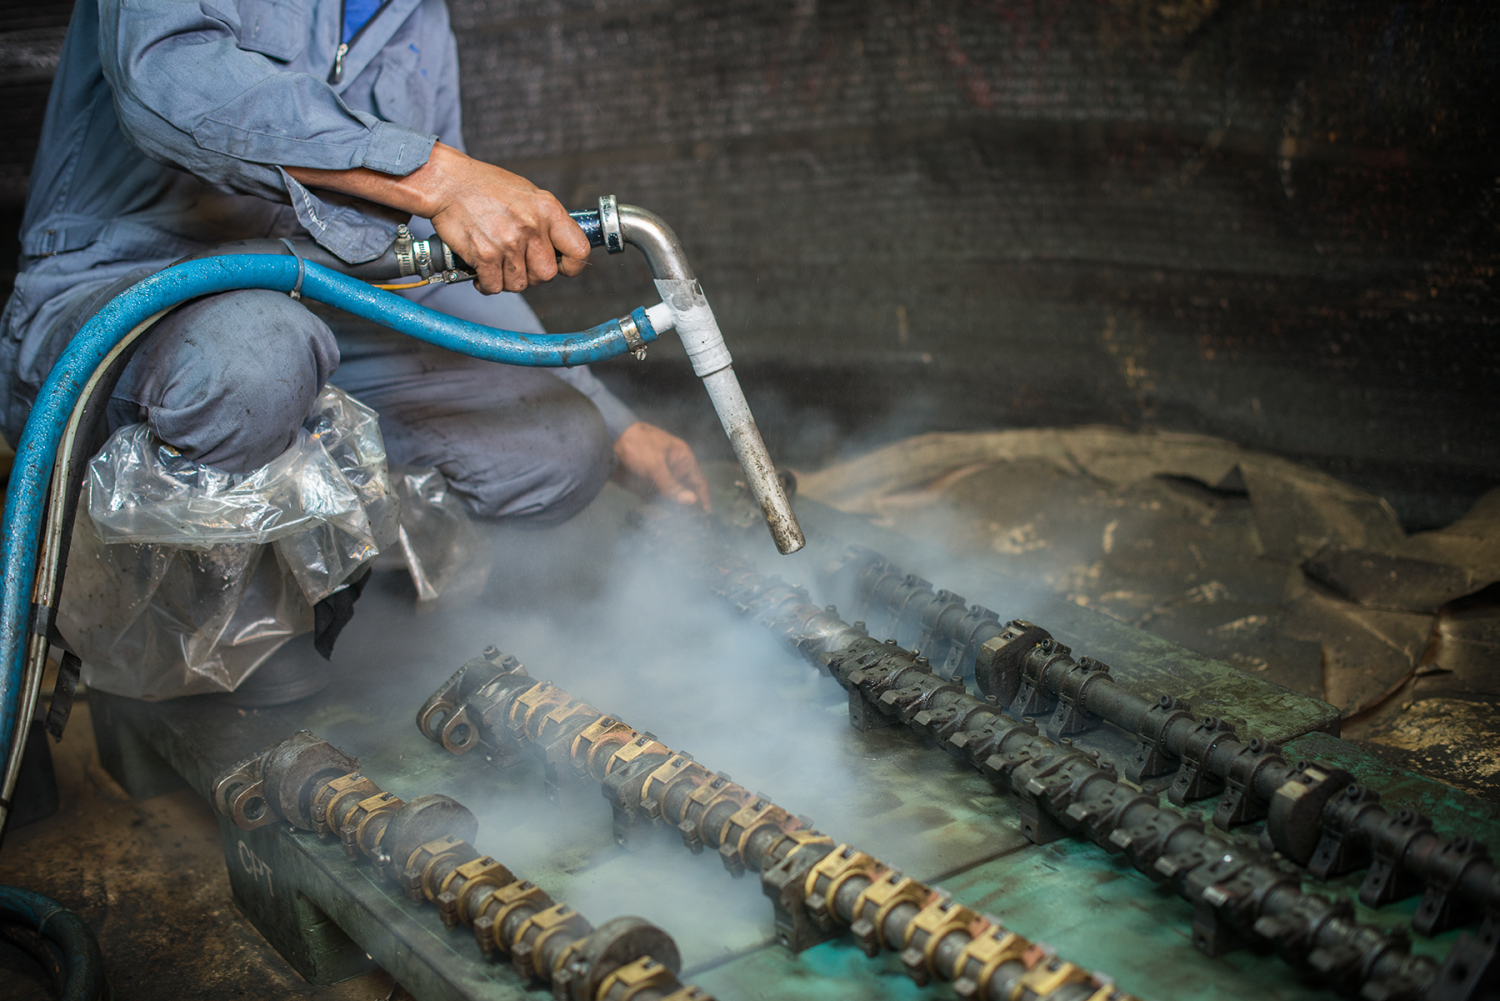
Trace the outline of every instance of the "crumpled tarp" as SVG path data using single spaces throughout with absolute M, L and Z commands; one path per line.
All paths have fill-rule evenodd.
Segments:
M 1073 600 L 1338 706 L 1347 718 L 1375 706 L 1421 670 L 1441 670 L 1439 610 L 1500 580 L 1500 490 L 1485 495 L 1463 519 L 1441 530 L 1406 535 L 1388 502 L 1328 475 L 1215 438 L 1187 434 L 1080 428 L 931 434 L 910 438 L 856 459 L 798 477 L 801 493 L 917 537 L 942 538 L 956 552 L 989 551 L 1006 572 L 1036 580 Z

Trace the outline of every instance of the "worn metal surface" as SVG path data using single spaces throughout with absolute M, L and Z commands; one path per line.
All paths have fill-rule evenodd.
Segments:
M 463 660 L 490 641 L 527 655 L 541 675 L 589 692 L 592 702 L 654 729 L 664 740 L 719 763 L 742 782 L 812 816 L 819 826 L 953 892 L 962 903 L 996 913 L 1018 931 L 1112 974 L 1127 990 L 1152 999 L 1322 998 L 1276 958 L 1239 952 L 1212 961 L 1191 948 L 1188 906 L 1097 849 L 1069 841 L 1036 848 L 1021 837 L 1016 803 L 946 756 L 894 729 L 859 733 L 847 724 L 845 694 L 729 615 L 718 616 L 672 580 L 623 577 L 602 558 L 627 506 L 609 501 L 558 533 L 506 540 L 509 572 L 491 597 L 506 609 L 412 616 L 401 602 L 373 587 L 359 609 L 367 628 L 348 631 L 334 655 L 330 688 L 302 705 L 246 712 L 204 698 L 152 705 L 105 699 L 115 733 L 137 732 L 201 791 L 222 768 L 305 726 L 361 759 L 364 769 L 399 796 L 436 790 L 460 798 L 480 816 L 477 844 L 561 899 L 600 917 L 636 912 L 676 936 L 692 979 L 721 998 L 907 998 L 919 995 L 893 958 L 869 961 L 844 939 L 793 956 L 771 944 L 771 909 L 754 880 L 731 881 L 716 858 L 687 856 L 663 835 L 623 851 L 611 839 L 609 804 L 588 791 L 547 801 L 535 762 L 495 770 L 475 754 L 455 759 L 421 737 L 412 719 L 423 698 Z M 294 839 L 248 849 L 309 881 L 310 896 L 419 997 L 515 997 L 520 988 L 507 967 L 483 968 L 470 941 L 445 933 L 430 910 L 420 912 L 333 855 L 337 847 Z M 1061 600 L 1020 594 L 1017 610 L 1115 665 L 1121 679 L 1142 678 L 1234 705 L 1248 732 L 1311 733 L 1335 718 L 1330 707 L 1295 696 Z M 1494 840 L 1500 825 L 1471 803 L 1439 810 L 1454 795 L 1446 787 L 1378 765 L 1351 746 L 1319 734 L 1300 739 L 1370 780 L 1393 804 L 1414 796 L 1436 821 Z M 799 499 L 798 512 L 812 537 L 864 542 L 918 567 L 930 556 L 920 546 Z M 793 580 L 813 581 L 817 551 L 778 558 L 755 525 L 752 533 L 771 565 Z M 1015 583 L 974 564 L 954 568 L 976 601 Z M 1410 918 L 1409 900 L 1372 916 L 1392 925 Z M 133 761 L 140 780 L 144 752 L 139 747 L 115 761 Z M 1441 954 L 1451 935 L 1419 947 Z M 572 555 L 599 556 L 587 572 Z M 672 617 L 677 602 L 688 601 L 689 614 Z M 559 592 L 576 596 L 566 607 L 553 601 Z M 243 867 L 234 843 L 229 864 Z M 1358 880 L 1335 884 L 1349 894 Z
M 1358 745 L 1322 734 L 1310 734 L 1289 743 L 1284 750 L 1288 757 L 1323 760 L 1350 771 L 1392 804 L 1411 809 L 1430 818 L 1438 831 L 1457 833 L 1471 830 L 1484 831 L 1480 838 L 1492 843 L 1500 824 L 1500 807 L 1470 795 L 1457 793 L 1450 787 L 1388 764 L 1372 756 Z
M 1147 985 L 1151 997 L 1201 1001 L 1253 997 L 1267 1001 L 1310 1001 L 1334 997 L 1274 958 L 1242 950 L 1214 959 L 1195 951 L 1188 940 L 1192 908 L 1120 860 L 1089 844 L 1062 841 L 995 860 L 945 880 L 943 885 L 971 907 L 996 911 L 1014 926 L 1031 928 L 1038 939 L 1069 955 L 1091 955 L 1099 970 L 1113 974 L 1122 985 Z M 769 949 L 698 977 L 703 986 L 718 993 L 730 990 L 730 985 L 760 985 L 736 996 L 747 998 L 837 999 L 866 997 L 901 998 L 924 996 L 904 981 L 897 964 L 864 963 L 865 970 L 853 968 L 843 950 L 822 946 L 797 957 Z M 1359 913 L 1362 921 L 1384 917 L 1392 927 L 1410 917 L 1393 907 L 1390 914 Z M 1451 933 L 1417 949 L 1441 955 L 1454 937 Z M 849 973 L 849 982 L 824 982 L 823 975 Z
M 333 986 L 312 986 L 302 979 L 237 912 L 220 843 L 219 825 L 210 806 L 186 786 L 143 800 L 133 800 L 100 769 L 90 722 L 92 706 L 80 701 L 61 743 L 51 747 L 62 799 L 62 811 L 44 821 L 8 829 L 0 853 L 0 883 L 31 888 L 57 899 L 84 919 L 98 936 L 114 992 L 119 1001 L 166 998 L 176 1001 L 216 1001 L 233 996 L 241 1001 L 410 1001 L 384 972 L 376 971 Z M 8 1001 L 50 1001 L 57 996 L 35 961 L 8 946 L 0 946 L 0 997 Z
M 1000 613 L 1001 619 L 1024 618 L 1039 624 L 1080 653 L 1107 662 L 1120 682 L 1138 690 L 1170 694 L 1191 702 L 1195 711 L 1231 721 L 1239 732 L 1254 733 L 1279 743 L 1313 731 L 1338 732 L 1339 714 L 1335 707 L 1235 669 L 1225 661 L 1194 652 L 1068 600 L 1030 581 L 1001 572 L 985 559 L 956 556 L 802 497 L 798 510 L 813 540 L 808 553 L 773 563 L 762 559 L 763 570 L 814 586 L 818 571 L 850 541 L 874 548 L 901 565 Z
M 225 821 L 219 825 L 235 904 L 303 978 L 314 984 L 333 984 L 380 965 L 418 997 L 457 1001 L 472 998 L 512 999 L 527 994 L 507 968 L 473 961 L 474 944 L 465 931 L 447 932 L 429 908 L 418 908 L 350 862 L 337 842 L 322 843 L 315 837 L 277 825 L 246 832 Z M 263 738 L 286 725 L 285 714 L 261 710 L 250 716 L 224 704 L 189 698 L 156 706 L 95 692 L 94 699 L 105 727 L 114 732 L 116 745 L 133 749 L 126 761 L 139 762 L 141 743 L 151 747 L 206 798 L 215 776 L 269 740 Z M 160 776 L 122 769 L 109 751 L 102 751 L 104 766 L 131 792 L 164 785 Z
M 715 857 L 688 858 L 666 835 L 645 838 L 627 853 L 610 836 L 610 807 L 594 793 L 582 790 L 555 803 L 545 797 L 540 770 L 530 760 L 504 770 L 490 769 L 478 755 L 455 759 L 423 740 L 411 721 L 418 699 L 350 705 L 347 683 L 355 672 L 378 693 L 382 682 L 399 683 L 412 664 L 397 654 L 383 658 L 335 657 L 335 684 L 306 704 L 250 714 L 203 698 L 153 706 L 95 693 L 112 727 L 139 735 L 202 793 L 217 772 L 282 736 L 307 727 L 361 758 L 362 769 L 402 798 L 431 790 L 465 798 L 482 818 L 476 844 L 561 899 L 603 917 L 628 911 L 658 922 L 678 939 L 688 972 L 770 944 L 773 937 L 770 909 L 754 880 L 732 881 Z M 841 836 L 853 817 L 862 821 L 847 837 L 921 878 L 931 879 L 1026 845 L 1014 816 L 995 808 L 1002 803 L 982 778 L 889 732 L 860 737 L 844 722 L 845 699 L 835 687 L 809 691 L 828 723 L 827 744 L 839 758 L 817 764 L 820 771 L 853 779 L 814 805 L 819 818 L 840 821 Z M 435 949 L 432 932 L 448 943 L 432 909 L 411 908 L 344 861 L 338 846 L 317 846 L 314 839 L 268 828 L 248 834 L 230 829 L 225 849 L 238 899 L 261 886 L 235 872 L 287 866 L 317 878 L 309 896 L 324 907 L 324 879 L 347 879 L 360 900 L 340 916 L 354 939 L 420 998 L 410 955 L 426 963 Z M 756 788 L 797 790 L 806 787 L 805 760 L 793 755 L 756 779 Z M 383 958 L 366 930 L 389 925 L 400 950 Z M 250 848 L 277 860 L 247 861 L 237 844 L 260 835 L 271 839 Z M 405 919 L 373 906 L 383 894 Z M 135 742 L 118 740 L 131 748 L 129 763 L 144 754 Z M 432 665 L 432 685 L 452 665 Z M 257 920 L 258 927 L 275 942 L 278 932 Z M 144 789 L 159 789 L 164 779 L 153 775 Z M 471 941 L 462 962 L 478 961 Z M 131 774 L 116 776 L 129 787 Z
M 680 994 L 710 1000 L 674 977 L 680 961 L 674 942 L 654 926 L 628 917 L 596 928 L 575 910 L 557 902 L 463 840 L 478 826 L 472 814 L 450 797 L 429 795 L 404 802 L 374 785 L 354 761 L 304 730 L 237 769 L 230 780 L 248 784 L 269 811 L 262 823 L 216 792 L 216 805 L 239 831 L 225 827 L 225 841 L 242 864 L 236 898 L 262 907 L 257 917 L 288 938 L 313 938 L 320 947 L 343 926 L 358 930 L 363 944 L 382 957 L 399 956 L 407 989 L 424 998 L 521 997 L 531 977 L 550 985 L 556 997 L 594 998 L 597 986 L 632 970 L 642 975 L 633 982 L 651 998 Z M 464 962 L 465 938 L 487 955 L 509 955 L 514 974 L 504 978 L 501 964 Z M 412 935 L 411 925 L 432 914 L 434 902 L 450 932 Z M 357 867 L 363 881 L 350 880 L 345 873 L 352 854 L 375 865 Z M 516 889 L 519 895 L 483 898 L 483 887 Z M 305 834 L 338 830 L 342 846 Z M 342 971 L 336 964 L 313 972 L 332 980 Z M 397 872 L 376 873 L 394 857 L 404 860 Z M 406 891 L 405 901 L 384 891 L 392 882 Z M 274 940 L 285 956 L 289 944 Z M 355 948 L 354 965 L 365 955 Z

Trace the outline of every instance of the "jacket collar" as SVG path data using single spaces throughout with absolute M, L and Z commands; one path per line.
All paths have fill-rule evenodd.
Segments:
M 371 63 L 405 22 L 426 0 L 392 0 L 365 28 L 345 58 L 343 75 L 339 83 L 331 85 L 334 91 L 341 94 Z M 323 0 L 318 4 L 314 37 L 319 53 L 312 61 L 314 68 L 326 80 L 332 68 L 340 38 L 342 0 Z

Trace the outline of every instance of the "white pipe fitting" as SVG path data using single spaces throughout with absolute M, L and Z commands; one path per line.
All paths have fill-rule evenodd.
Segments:
M 732 360 L 712 311 L 674 233 L 658 216 L 635 206 L 618 205 L 618 216 L 624 240 L 642 250 L 650 266 L 663 302 L 646 310 L 648 318 L 658 332 L 675 327 L 697 375 L 701 378 L 743 470 L 750 489 L 762 511 L 779 552 L 786 555 L 803 548 L 806 542 L 732 368 Z

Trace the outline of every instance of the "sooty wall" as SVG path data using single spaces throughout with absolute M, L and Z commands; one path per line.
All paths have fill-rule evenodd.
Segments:
M 1500 477 L 1497 320 L 1497 63 L 1500 11 L 1490 3 L 1320 0 L 450 0 L 462 57 L 470 150 L 529 176 L 577 208 L 608 192 L 658 212 L 680 232 L 717 311 L 776 455 L 809 464 L 858 446 L 921 430 L 1096 422 L 1203 432 L 1292 456 L 1387 494 L 1411 526 L 1444 522 Z M 0 13 L 0 79 L 8 104 L 0 193 L 21 193 L 44 88 L 48 39 L 59 39 L 67 8 L 30 5 Z M 722 446 L 676 345 L 603 368 L 650 415 L 679 424 L 711 450 Z M 599 262 L 582 278 L 536 292 L 532 299 L 554 329 L 596 322 L 646 298 L 646 271 L 634 254 Z

